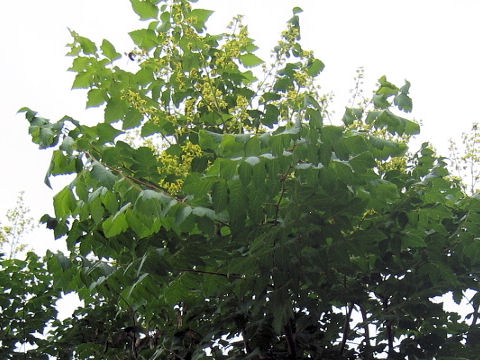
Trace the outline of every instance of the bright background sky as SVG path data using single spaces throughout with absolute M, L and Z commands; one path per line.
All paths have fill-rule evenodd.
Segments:
M 333 91 L 335 95 L 336 118 L 341 118 L 343 105 L 347 104 L 356 69 L 362 65 L 365 69 L 367 90 L 373 89 L 377 79 L 385 74 L 390 81 L 401 86 L 406 78 L 412 83 L 411 92 L 414 105 L 412 117 L 423 122 L 421 139 L 431 141 L 442 154 L 447 155 L 448 138 L 459 139 L 462 131 L 467 131 L 473 121 L 480 121 L 478 112 L 480 75 L 479 37 L 480 33 L 480 0 L 269 0 L 200 0 L 195 6 L 215 10 L 208 23 L 209 33 L 221 32 L 234 15 L 243 14 L 251 35 L 262 50 L 259 55 L 267 60 L 269 51 L 276 43 L 294 6 L 300 6 L 304 11 L 300 16 L 304 49 L 312 49 L 327 66 L 319 80 L 325 92 Z M 97 42 L 105 38 L 111 41 L 121 53 L 130 51 L 133 45 L 126 33 L 144 26 L 132 10 L 128 0 L 24 0 L 20 1 L 0 1 L 0 31 L 1 37 L 0 76 L 0 136 L 1 160 L 0 217 L 8 207 L 14 206 L 16 194 L 22 190 L 26 190 L 25 199 L 36 219 L 46 212 L 52 213 L 52 191 L 42 183 L 50 158 L 50 152 L 38 150 L 27 133 L 27 123 L 23 116 L 15 113 L 20 107 L 27 106 L 39 112 L 41 116 L 56 120 L 67 114 L 81 121 L 102 121 L 102 109 L 85 110 L 85 91 L 70 91 L 74 75 L 66 71 L 73 59 L 64 56 L 70 38 L 67 27 Z M 61 244 L 53 242 L 53 235 L 45 230 L 40 230 L 29 236 L 29 242 L 39 251 L 56 248 Z M 118 65 L 127 65 L 128 59 L 120 59 Z

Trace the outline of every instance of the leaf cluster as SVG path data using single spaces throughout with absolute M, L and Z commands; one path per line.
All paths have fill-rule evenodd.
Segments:
M 480 199 L 465 197 L 458 184 L 449 179 L 446 164 L 425 143 L 418 152 L 407 155 L 407 143 L 400 138 L 418 133 L 420 127 L 402 113 L 412 111 L 408 82 L 400 88 L 381 78 L 370 109 L 347 108 L 342 125 L 324 125 L 325 107 L 315 81 L 324 64 L 300 44 L 299 8 L 295 8 L 274 54 L 273 65 L 265 65 L 263 81 L 257 69 L 264 62 L 254 54 L 256 47 L 239 18 L 233 21 L 230 33 L 210 35 L 204 25 L 212 11 L 192 8 L 189 1 L 132 1 L 133 10 L 143 19 L 152 19 L 145 28 L 129 33 L 137 48 L 126 56 L 139 67 L 133 73 L 117 66 L 120 55 L 108 40 L 100 46 L 74 32 L 70 53 L 74 58 L 71 70 L 77 73 L 73 87 L 88 89 L 87 106 L 104 106 L 104 121 L 90 127 L 68 117 L 53 123 L 24 107 L 33 141 L 43 148 L 55 148 L 47 177 L 73 173 L 74 180 L 54 196 L 55 215 L 45 215 L 43 221 L 67 242 L 69 254 L 49 254 L 47 261 L 57 290 L 77 292 L 85 304 L 69 319 L 56 323 L 48 341 L 50 354 L 63 358 L 142 359 L 370 359 L 381 358 L 446 359 L 478 353 L 478 295 L 471 300 L 474 307 L 470 323 L 445 309 L 433 299 L 451 292 L 459 303 L 466 289 L 477 290 L 480 249 L 478 233 Z M 138 146 L 124 140 L 130 129 L 138 129 L 143 142 Z M 405 167 L 384 166 L 403 156 L 409 157 Z M 170 164 L 186 163 L 179 174 L 166 168 Z M 175 191 L 167 183 L 181 184 Z M 187 152 L 193 146 L 200 151 Z

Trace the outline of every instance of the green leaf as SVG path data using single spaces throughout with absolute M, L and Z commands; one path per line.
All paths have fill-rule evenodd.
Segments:
M 102 42 L 101 49 L 103 53 L 104 56 L 108 58 L 112 61 L 117 59 L 121 57 L 121 54 L 117 52 L 116 51 L 112 43 L 105 39 Z
M 193 207 L 192 214 L 198 217 L 204 217 L 214 220 L 212 219 L 216 219 L 216 216 L 215 211 L 209 208 L 204 207 L 200 206 Z
M 53 175 L 70 174 L 76 172 L 76 157 L 70 156 L 66 156 L 63 152 L 59 150 L 55 150 L 52 154 L 51 162 L 50 163 L 50 167 L 46 177 Z
M 273 125 L 277 124 L 280 113 L 279 109 L 274 105 L 268 103 L 265 107 L 266 109 L 264 118 L 262 119 L 262 123 L 267 126 L 271 128 L 273 127 Z
M 85 37 L 79 36 L 76 32 L 72 31 L 70 31 L 71 35 L 75 38 L 73 39 L 78 42 L 84 54 L 95 54 L 97 50 L 97 48 L 94 42 L 89 39 Z
M 373 102 L 375 107 L 381 109 L 386 109 L 390 107 L 390 103 L 384 95 L 375 94 L 373 98 Z
M 156 5 L 150 1 L 148 0 L 130 0 L 133 10 L 139 15 L 141 20 L 145 20 L 153 18 L 157 18 L 158 14 L 158 9 Z
M 220 180 L 213 185 L 212 190 L 212 195 L 213 205 L 216 212 L 220 212 L 226 209 L 228 200 L 228 192 L 227 188 L 226 183 L 224 180 Z
M 140 125 L 143 119 L 143 115 L 136 109 L 130 109 L 126 114 L 124 119 L 123 122 L 122 129 L 130 129 L 136 127 Z M 143 126 L 142 129 L 143 131 Z
M 362 118 L 363 113 L 363 109 L 359 108 L 346 108 L 342 120 L 344 124 L 348 126 L 353 124 L 355 120 L 356 121 L 360 121 Z
M 140 238 L 145 238 L 159 231 L 160 229 L 160 221 L 154 221 L 148 216 L 143 215 L 138 211 L 132 211 L 132 209 L 128 209 L 126 212 L 126 219 L 129 226 L 137 235 Z
M 177 227 L 181 227 L 183 224 L 189 217 L 192 212 L 192 207 L 191 207 L 187 205 L 185 206 L 181 206 L 176 213 L 176 217 L 175 222 Z
M 112 189 L 114 184 L 117 179 L 117 178 L 111 171 L 106 168 L 101 164 L 97 162 L 93 165 L 91 173 L 92 178 L 96 179 L 102 186 L 104 186 L 109 189 Z
M 92 82 L 93 76 L 92 72 L 87 71 L 83 71 L 85 72 L 79 72 L 76 76 L 72 85 L 72 89 L 74 89 L 89 88 Z
M 247 142 L 245 146 L 245 155 L 248 156 L 252 156 L 259 155 L 261 151 L 261 142 L 259 138 L 255 136 L 252 136 Z
M 293 9 L 293 13 L 296 14 L 303 12 L 303 10 L 299 7 L 294 7 Z
M 130 36 L 133 41 L 136 45 L 142 49 L 149 50 L 150 50 L 157 45 L 158 45 L 159 41 L 154 31 L 150 29 L 139 29 L 141 30 L 136 30 L 129 33 Z
M 263 63 L 264 63 L 264 61 L 255 55 L 251 53 L 247 53 L 249 54 L 244 54 L 239 56 L 239 59 L 242 64 L 246 67 L 254 67 Z
M 316 59 L 315 59 L 308 64 L 307 70 L 307 74 L 310 76 L 314 77 L 318 75 L 324 69 L 325 65 L 320 60 Z
M 412 99 L 407 95 L 403 93 L 399 93 L 394 99 L 394 104 L 398 106 L 399 109 L 404 111 L 407 112 L 411 112 L 412 110 Z
M 128 229 L 128 223 L 126 217 L 125 211 L 130 208 L 131 204 L 127 204 L 121 208 L 115 215 L 111 216 L 102 223 L 102 228 L 104 232 L 106 237 L 109 238 L 116 236 L 122 233 Z
M 88 98 L 86 106 L 87 108 L 92 107 L 96 107 L 101 105 L 105 102 L 106 98 L 106 91 L 102 89 L 90 89 L 88 93 Z
M 102 203 L 100 198 L 97 198 L 89 204 L 89 210 L 95 223 L 100 223 L 103 219 L 104 213 L 105 215 L 105 210 Z
M 426 247 L 427 245 L 423 237 L 418 234 L 419 233 L 413 232 L 407 232 L 403 235 L 402 240 L 402 249 L 415 248 Z
M 153 274 L 162 276 L 167 274 L 170 267 L 167 260 L 166 261 L 166 256 L 168 253 L 167 249 L 163 248 L 150 248 L 145 254 L 143 258 L 142 257 L 142 262 L 137 271 L 137 274 L 139 274 L 143 271 Z
M 203 9 L 193 9 L 188 16 L 188 18 L 192 20 L 193 23 L 192 23 L 195 28 L 198 32 L 202 32 L 205 28 L 205 24 L 206 22 L 213 12 L 214 11 Z
M 395 85 L 387 81 L 386 76 L 382 76 L 378 81 L 380 86 L 378 90 L 377 89 L 376 94 L 382 95 L 386 97 L 397 94 L 399 90 Z
M 140 192 L 136 200 L 134 208 L 146 216 L 151 216 L 158 217 L 162 215 L 162 208 L 172 201 L 171 197 L 161 192 L 157 192 L 152 190 L 147 189 Z
M 116 97 L 111 97 L 107 102 L 107 104 L 105 108 L 105 122 L 108 123 L 112 123 L 122 119 L 125 115 L 126 111 L 127 113 L 128 108 L 124 101 L 123 101 Z
M 247 195 L 244 191 L 243 185 L 240 180 L 235 179 L 228 182 L 229 197 L 228 208 L 229 213 L 232 224 L 232 226 L 235 230 L 240 231 L 244 224 L 245 220 L 247 205 Z
M 241 162 L 238 168 L 238 173 L 241 181 L 244 186 L 246 186 L 249 184 L 253 171 L 252 166 L 245 162 Z
M 54 196 L 54 206 L 55 214 L 57 218 L 66 218 L 72 213 L 76 206 L 76 200 L 73 194 L 71 189 L 68 187 L 66 187 Z
M 109 143 L 107 142 L 113 143 L 114 140 L 118 135 L 123 134 L 123 131 L 117 129 L 107 123 L 101 123 L 96 126 L 96 130 L 100 141 L 104 143 Z
M 142 137 L 146 137 L 153 134 L 162 132 L 162 127 L 157 123 L 152 121 L 148 121 L 142 126 L 141 131 L 141 135 Z

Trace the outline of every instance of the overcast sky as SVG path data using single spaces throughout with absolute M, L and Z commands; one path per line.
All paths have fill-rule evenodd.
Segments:
M 336 96 L 336 117 L 341 118 L 341 110 L 348 99 L 356 69 L 361 66 L 365 67 L 367 89 L 371 89 L 381 75 L 401 86 L 406 78 L 412 83 L 411 92 L 414 105 L 412 117 L 423 122 L 421 139 L 429 139 L 445 156 L 449 137 L 459 138 L 462 131 L 467 131 L 473 121 L 480 121 L 478 110 L 480 75 L 479 37 L 480 33 L 480 1 L 476 0 L 246 0 L 200 0 L 195 6 L 215 10 L 208 24 L 209 32 L 220 32 L 235 14 L 243 14 L 251 34 L 262 50 L 260 56 L 266 57 L 278 39 L 294 6 L 300 6 L 304 11 L 301 15 L 302 36 L 304 48 L 312 50 L 327 65 L 319 80 L 325 92 L 333 91 Z M 27 121 L 15 112 L 22 106 L 28 106 L 48 118 L 57 120 L 67 114 L 79 120 L 102 121 L 102 109 L 85 110 L 85 92 L 70 90 L 74 74 L 66 71 L 72 59 L 64 56 L 70 38 L 67 27 L 99 43 L 104 38 L 111 41 L 121 53 L 130 51 L 132 44 L 127 33 L 144 25 L 132 11 L 128 0 L 35 0 L 0 1 L 0 35 L 1 39 L 0 62 L 0 142 L 1 160 L 0 215 L 9 207 L 14 206 L 16 192 L 26 190 L 26 200 L 36 218 L 51 210 L 53 192 L 42 183 L 49 161 L 51 152 L 38 150 L 27 135 Z M 37 249 L 55 248 L 50 232 L 42 231 L 29 238 Z M 127 64 L 129 60 L 121 59 L 119 65 Z

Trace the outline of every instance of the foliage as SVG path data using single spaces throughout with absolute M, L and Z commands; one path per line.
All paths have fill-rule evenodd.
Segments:
M 454 140 L 450 140 L 450 156 L 451 166 L 459 178 L 464 180 L 463 186 L 465 190 L 471 194 L 474 194 L 477 190 L 477 185 L 480 178 L 480 150 L 479 146 L 480 142 L 480 131 L 478 123 L 473 123 L 470 131 L 462 133 L 461 142 L 463 145 L 463 149 L 460 149 Z
M 0 358 L 5 359 L 30 359 L 44 359 L 48 358 L 41 347 L 43 334 L 48 328 L 50 320 L 54 319 L 57 314 L 55 303 L 61 293 L 53 287 L 53 276 L 46 268 L 45 264 L 41 258 L 32 252 L 22 253 L 25 249 L 24 236 L 36 227 L 33 219 L 29 215 L 29 209 L 25 204 L 22 191 L 17 197 L 16 207 L 7 210 L 5 216 L 7 224 L 0 224 L 0 247 L 6 252 L 0 254 L 0 311 L 2 315 L 0 322 L 0 331 L 2 335 L 0 342 Z
M 133 9 L 144 20 L 151 19 L 144 29 L 129 32 L 137 47 L 127 55 L 139 67 L 133 72 L 118 67 L 120 55 L 106 39 L 100 46 L 74 32 L 70 55 L 74 57 L 71 70 L 77 73 L 73 87 L 87 89 L 87 106 L 105 106 L 104 121 L 89 127 L 67 116 L 56 123 L 38 116 L 36 112 L 24 107 L 32 140 L 42 148 L 55 148 L 47 177 L 74 173 L 74 180 L 54 197 L 55 215 L 44 215 L 43 220 L 58 238 L 66 238 L 69 254 L 48 254 L 48 266 L 58 290 L 77 293 L 86 304 L 65 321 L 56 321 L 42 349 L 60 359 L 370 359 L 388 357 L 392 359 L 433 359 L 473 358 L 479 352 L 478 295 L 470 299 L 475 309 L 469 320 L 444 310 L 435 298 L 451 292 L 458 303 L 466 289 L 478 290 L 480 198 L 465 196 L 456 182 L 449 179 L 445 161 L 424 144 L 419 151 L 407 156 L 407 138 L 419 132 L 419 126 L 402 114 L 412 110 L 408 81 L 400 88 L 382 77 L 371 102 L 365 107 L 347 108 L 341 125 L 324 125 L 325 105 L 315 81 L 325 65 L 300 45 L 299 8 L 295 8 L 273 56 L 273 64 L 258 70 L 263 61 L 254 54 L 256 46 L 238 17 L 232 23 L 227 34 L 210 35 L 204 29 L 211 10 L 193 9 L 188 1 L 131 0 Z M 129 132 L 138 129 L 143 140 L 138 147 L 124 141 Z
M 55 303 L 59 296 L 59 291 L 53 288 L 52 275 L 46 269 L 42 260 L 35 254 L 29 251 L 24 260 L 12 258 L 8 259 L 0 258 L 0 311 L 2 315 L 0 321 L 0 331 L 2 335 L 0 341 L 0 358 L 5 359 L 39 359 L 49 359 L 44 349 L 45 340 L 41 339 L 43 334 L 48 330 L 50 320 L 55 318 L 57 314 Z
M 14 208 L 8 209 L 5 215 L 6 221 L 5 225 L 0 222 L 0 247 L 3 251 L 5 247 L 8 247 L 8 257 L 13 258 L 21 251 L 25 249 L 25 244 L 22 243 L 22 237 L 33 230 L 35 228 L 35 224 L 33 218 L 29 216 L 30 209 L 25 205 L 23 197 L 23 191 L 17 197 L 16 205 Z

